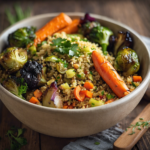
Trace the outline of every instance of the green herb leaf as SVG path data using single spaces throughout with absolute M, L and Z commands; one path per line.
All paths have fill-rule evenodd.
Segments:
M 132 84 L 135 88 L 137 87 L 133 81 Z
M 139 118 L 139 120 L 145 120 L 143 118 Z
M 76 75 L 78 76 L 76 77 L 81 78 L 81 75 L 79 74 Z
M 106 96 L 107 100 L 109 100 L 114 98 L 116 97 L 110 94 L 107 94 Z
M 55 46 L 57 47 L 54 49 L 54 51 L 64 55 L 65 54 L 66 54 L 71 57 L 75 56 L 79 56 L 79 53 L 78 48 L 79 50 L 78 44 L 71 44 L 71 42 L 69 40 L 60 38 L 56 38 L 58 39 L 54 39 L 52 42 L 54 43 L 50 45 Z
M 18 127 L 18 129 L 14 127 L 12 128 L 10 129 L 12 130 L 8 130 L 6 135 L 7 135 L 10 141 L 11 145 L 10 148 L 11 146 L 11 150 L 20 150 L 21 147 L 27 144 L 27 140 L 26 139 L 22 137 L 25 130 L 26 129 L 19 129 Z
M 102 96 L 104 95 L 104 91 L 101 92 Z
M 90 71 L 90 74 L 93 75 L 92 71 Z
M 100 144 L 100 142 L 96 142 L 93 144 L 98 145 Z

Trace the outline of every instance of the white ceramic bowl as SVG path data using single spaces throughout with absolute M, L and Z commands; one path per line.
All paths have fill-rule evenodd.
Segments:
M 44 107 L 38 106 L 21 99 L 12 94 L 0 85 L 0 98 L 4 104 L 12 114 L 22 122 L 34 130 L 41 133 L 53 136 L 60 137 L 80 137 L 90 135 L 96 133 L 112 126 L 129 114 L 137 105 L 143 96 L 147 88 L 150 77 L 149 66 L 150 62 L 150 58 L 148 50 L 146 46 L 142 41 L 139 35 L 135 31 L 123 24 L 102 16 L 92 14 L 92 16 L 96 18 L 103 25 L 110 28 L 116 34 L 120 30 L 126 31 L 126 30 L 130 31 L 134 39 L 134 49 L 137 53 L 139 57 L 141 65 L 140 74 L 143 78 L 141 85 L 128 95 L 121 99 L 110 104 L 104 105 L 99 107 L 95 107 L 86 109 L 78 109 L 74 110 L 70 109 L 60 109 Z M 50 14 L 46 14 L 33 17 L 24 20 L 18 23 L 4 31 L 1 35 L 0 40 L 0 53 L 7 41 L 8 34 L 12 32 L 21 27 L 28 26 L 34 26 L 38 28 L 41 27 L 55 16 L 59 14 L 56 13 L 52 13 Z M 73 18 L 81 17 L 85 15 L 82 13 L 66 13 Z

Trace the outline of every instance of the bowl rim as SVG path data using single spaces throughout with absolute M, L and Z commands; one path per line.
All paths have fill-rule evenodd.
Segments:
M 139 93 L 146 85 L 148 81 L 149 83 L 150 77 L 150 65 L 148 70 L 145 77 L 141 84 L 133 91 L 128 95 L 108 105 L 105 105 L 94 107 L 83 109 L 66 109 L 54 108 L 43 106 L 36 105 L 22 99 L 16 96 L 7 90 L 0 84 L 0 90 L 6 94 L 14 100 L 19 101 L 17 102 L 22 103 L 25 105 L 34 109 L 39 109 L 47 111 L 51 111 L 64 113 L 68 113 L 72 112 L 77 113 L 91 111 L 95 111 L 101 109 L 108 109 L 116 106 L 128 102 L 126 101 L 130 101 L 133 97 L 137 95 L 136 93 Z M 107 21 L 114 24 L 121 26 L 132 32 L 143 44 L 145 47 L 146 51 L 148 55 L 148 63 L 150 64 L 150 53 L 147 46 L 143 41 L 139 34 L 131 28 L 124 24 L 120 22 L 114 20 L 107 17 L 91 13 L 90 14 L 91 16 L 101 20 Z M 42 18 L 53 17 L 54 17 L 60 13 L 60 12 L 56 13 L 50 13 L 33 16 L 26 19 L 20 21 L 6 29 L 0 34 L 0 39 L 1 41 L 1 36 L 8 30 L 9 30 L 14 27 L 20 24 L 22 24 L 27 21 L 33 20 L 37 20 Z M 66 14 L 70 16 L 71 17 L 77 16 L 79 17 L 83 17 L 85 13 L 81 12 L 63 12 Z

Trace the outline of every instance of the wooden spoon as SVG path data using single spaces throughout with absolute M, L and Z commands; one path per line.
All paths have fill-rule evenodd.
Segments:
M 141 127 L 141 130 L 138 130 L 136 126 L 135 131 L 135 133 L 131 135 L 128 134 L 132 133 L 132 129 L 134 128 L 130 127 L 132 128 L 127 128 L 129 129 L 125 132 L 115 141 L 114 146 L 114 150 L 131 150 L 132 148 L 139 140 L 147 130 L 147 128 L 145 128 Z M 150 119 L 150 102 L 144 109 L 136 118 L 131 124 L 134 125 L 137 123 L 135 122 L 144 121 L 149 121 Z M 139 118 L 143 118 L 143 120 L 139 120 Z

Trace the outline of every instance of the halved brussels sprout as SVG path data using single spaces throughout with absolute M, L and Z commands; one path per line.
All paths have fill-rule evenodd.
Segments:
M 22 68 L 27 61 L 27 51 L 21 48 L 13 47 L 9 47 L 11 48 L 7 48 L 0 56 L 0 64 L 7 70 L 11 72 L 13 72 L 17 71 Z
M 47 62 L 51 61 L 49 62 L 55 62 L 59 61 L 59 58 L 55 57 L 57 56 L 51 55 L 53 56 L 46 57 L 45 60 Z

